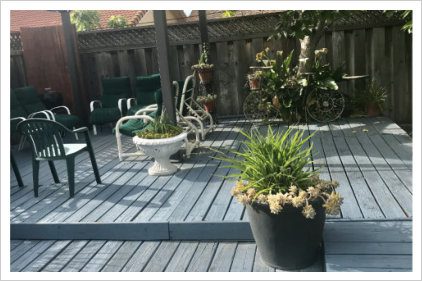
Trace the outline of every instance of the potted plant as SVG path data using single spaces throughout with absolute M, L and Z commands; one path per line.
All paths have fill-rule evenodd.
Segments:
M 169 159 L 172 154 L 176 153 L 187 139 L 187 135 L 182 128 L 171 124 L 164 118 L 157 118 L 150 122 L 144 130 L 137 132 L 136 136 L 133 137 L 133 141 L 139 150 L 145 154 L 154 158 L 154 165 L 148 169 L 149 175 L 169 175 L 175 173 L 177 169 L 176 165 L 171 164 Z
M 217 158 L 229 163 L 228 167 L 236 169 L 239 173 L 228 175 L 238 180 L 231 194 L 240 202 L 246 206 L 246 210 L 254 237 L 259 251 L 264 262 L 273 267 L 284 269 L 297 269 L 307 267 L 315 261 L 322 241 L 322 235 L 326 213 L 331 214 L 339 213 L 342 199 L 336 189 L 338 182 L 321 180 L 316 172 L 307 167 L 311 166 L 311 155 L 312 145 L 306 148 L 312 136 L 303 137 L 304 132 L 300 130 L 294 131 L 290 128 L 283 132 L 275 132 L 269 127 L 266 135 L 262 135 L 257 131 L 249 133 L 242 132 L 246 139 L 243 143 L 242 151 L 231 150 L 235 157 L 233 158 L 222 152 Z
M 206 95 L 201 95 L 197 97 L 197 102 L 202 104 L 207 112 L 211 113 L 214 112 L 215 108 L 215 101 L 217 97 L 217 95 L 213 94 L 208 94 Z
M 369 84 L 364 92 L 363 98 L 364 97 L 367 109 L 367 113 L 368 117 L 374 117 L 378 116 L 383 112 L 387 96 L 386 91 L 386 89 L 382 87 L 378 84 L 376 80 L 373 79 Z
M 260 90 L 261 86 L 261 83 L 262 71 L 254 71 L 256 72 L 247 75 L 250 90 Z
M 192 66 L 192 70 L 196 71 L 198 74 L 200 80 L 203 84 L 207 84 L 211 82 L 212 80 L 212 74 L 214 66 L 213 64 L 209 64 L 208 61 L 208 49 L 206 44 L 204 43 L 198 63 Z

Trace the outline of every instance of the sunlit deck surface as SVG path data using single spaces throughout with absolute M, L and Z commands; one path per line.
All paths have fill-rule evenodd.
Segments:
M 38 199 L 33 196 L 31 158 L 29 147 L 19 152 L 13 150 L 25 184 L 25 188 L 19 188 L 11 171 L 11 203 L 12 245 L 12 270 L 87 270 L 129 270 L 136 259 L 136 271 L 195 271 L 244 271 L 275 270 L 261 264 L 255 244 L 247 241 L 251 239 L 244 207 L 229 195 L 234 182 L 223 177 L 232 172 L 225 164 L 211 157 L 216 154 L 208 148 L 223 149 L 238 149 L 243 136 L 238 131 L 254 128 L 265 132 L 266 126 L 257 126 L 240 119 L 220 120 L 217 127 L 188 159 L 178 162 L 179 171 L 171 176 L 156 177 L 147 175 L 147 168 L 152 164 L 151 159 L 141 156 L 118 161 L 116 141 L 108 126 L 97 136 L 91 136 L 103 184 L 96 185 L 88 154 L 76 157 L 75 198 L 69 198 L 64 161 L 57 161 L 56 166 L 62 183 L 56 185 L 45 162 L 40 167 L 40 191 Z M 294 126 L 310 133 L 317 132 L 314 136 L 313 168 L 318 168 L 322 178 L 339 180 L 340 184 L 339 191 L 344 198 L 340 216 L 327 218 L 327 228 L 333 227 L 341 222 L 383 224 L 388 222 L 404 224 L 411 233 L 412 201 L 412 140 L 401 128 L 386 118 L 355 118 L 340 120 L 330 124 L 312 124 Z M 404 270 L 409 270 L 411 239 L 407 235 L 405 239 L 393 235 L 393 238 L 383 239 L 385 243 L 404 243 Z M 335 266 L 327 266 L 321 261 L 310 269 L 316 271 L 342 269 Z M 127 150 L 134 150 L 131 138 L 124 138 L 124 145 Z M 199 268 L 195 268 L 195 258 L 209 259 Z M 382 255 L 398 254 L 380 250 L 379 259 L 385 261 Z M 331 249 L 326 255 L 349 254 Z M 283 123 L 273 127 L 282 130 L 288 127 Z M 363 242 L 377 243 L 377 236 Z M 79 255 L 85 261 L 78 264 Z M 138 251 L 150 253 L 142 256 Z M 114 260 L 122 256 L 117 265 Z M 221 264 L 230 260 L 229 266 Z M 25 241 L 17 239 L 36 239 Z M 92 258 L 96 252 L 99 257 Z

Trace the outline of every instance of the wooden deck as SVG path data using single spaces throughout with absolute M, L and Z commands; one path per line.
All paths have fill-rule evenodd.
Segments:
M 74 198 L 70 199 L 68 193 L 65 164 L 59 161 L 56 165 L 62 183 L 54 184 L 47 165 L 42 165 L 40 173 L 41 185 L 39 198 L 33 198 L 31 165 L 29 149 L 16 153 L 25 186 L 19 189 L 13 174 L 11 174 L 11 223 L 97 223 L 152 222 L 245 221 L 244 208 L 232 199 L 229 193 L 233 183 L 221 177 L 231 172 L 221 162 L 211 158 L 207 148 L 237 148 L 242 137 L 239 133 L 240 129 L 249 129 L 252 125 L 241 121 L 227 121 L 220 124 L 216 130 L 207 136 L 200 150 L 182 163 L 177 163 L 180 169 L 175 175 L 159 177 L 147 175 L 147 167 L 151 164 L 151 160 L 144 157 L 133 158 L 120 162 L 117 157 L 115 140 L 113 134 L 93 137 L 94 148 L 99 166 L 103 184 L 96 185 L 87 155 L 82 155 L 77 158 L 76 171 L 76 193 Z M 390 219 L 409 218 L 412 214 L 412 147 L 411 140 L 403 130 L 385 118 L 365 119 L 342 120 L 329 126 L 314 124 L 299 127 L 308 129 L 310 133 L 318 131 L 313 139 L 316 152 L 314 153 L 315 168 L 319 168 L 322 177 L 337 179 L 340 183 L 339 190 L 344 198 L 340 219 Z M 128 137 L 124 142 L 127 149 L 134 149 Z M 280 124 L 279 129 L 286 128 Z
M 38 198 L 33 198 L 31 161 L 28 148 L 15 154 L 25 184 L 25 188 L 19 188 L 11 171 L 11 205 L 12 271 L 248 271 L 275 271 L 260 261 L 243 206 L 231 198 L 229 191 L 234 184 L 222 177 L 231 172 L 223 163 L 212 158 L 213 153 L 208 147 L 219 149 L 230 148 L 238 149 L 242 136 L 238 131 L 251 129 L 254 125 L 242 120 L 225 120 L 209 135 L 200 148 L 189 158 L 178 164 L 179 170 L 175 175 L 159 177 L 147 175 L 147 169 L 152 160 L 145 157 L 133 157 L 120 162 L 117 157 L 115 137 L 105 132 L 92 137 L 95 152 L 103 184 L 96 185 L 87 154 L 78 156 L 76 167 L 76 192 L 74 198 L 69 199 L 65 164 L 58 162 L 56 166 L 62 183 L 54 184 L 48 166 L 43 162 L 40 171 L 40 193 Z M 344 120 L 329 125 L 321 124 L 298 125 L 309 133 L 317 132 L 314 137 L 313 168 L 319 169 L 322 177 L 340 181 L 339 191 L 344 198 L 340 216 L 328 218 L 326 232 L 330 232 L 339 223 L 392 220 L 405 222 L 407 229 L 411 229 L 412 205 L 412 140 L 403 130 L 386 118 Z M 364 252 L 345 253 L 334 246 L 343 244 L 331 241 L 326 237 L 326 264 L 321 260 L 306 271 L 341 270 L 365 270 L 358 266 L 354 268 L 345 266 L 348 257 L 358 261 Z M 409 270 L 411 258 L 408 251 L 410 242 L 406 239 L 402 253 L 403 265 L 399 270 Z M 380 245 L 373 255 L 380 258 L 398 253 L 382 250 Z M 124 145 L 127 150 L 134 149 L 130 138 L 125 138 Z M 345 263 L 336 265 L 330 262 L 341 256 Z M 379 241 L 376 235 L 368 247 L 377 247 Z M 286 125 L 277 125 L 279 130 L 285 129 Z M 357 249 L 365 249 L 366 245 L 360 245 Z M 266 130 L 265 126 L 256 129 Z

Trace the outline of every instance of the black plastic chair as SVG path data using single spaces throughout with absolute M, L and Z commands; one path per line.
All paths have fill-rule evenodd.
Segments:
M 32 149 L 33 174 L 34 192 L 35 197 L 38 197 L 39 178 L 39 161 L 47 160 L 53 173 L 53 177 L 57 177 L 53 162 L 55 160 L 66 160 L 69 186 L 70 197 L 74 197 L 74 188 L 75 156 L 85 151 L 89 153 L 95 176 L 97 183 L 101 183 L 100 177 L 89 135 L 88 128 L 84 127 L 76 129 L 72 131 L 59 123 L 54 121 L 45 119 L 34 118 L 23 121 L 18 124 L 18 130 L 30 140 Z M 85 139 L 85 143 L 64 143 L 62 137 L 64 132 L 73 133 L 84 133 Z

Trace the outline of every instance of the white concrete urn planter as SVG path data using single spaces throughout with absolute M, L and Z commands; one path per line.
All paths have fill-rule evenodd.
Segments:
M 187 139 L 187 133 L 184 132 L 176 136 L 170 138 L 156 139 L 149 139 L 141 138 L 137 136 L 133 137 L 133 141 L 137 148 L 146 155 L 154 158 L 154 164 L 148 170 L 149 175 L 154 175 L 158 176 L 165 175 L 169 175 L 173 174 L 177 171 L 177 167 L 170 162 L 170 156 L 178 151 Z

